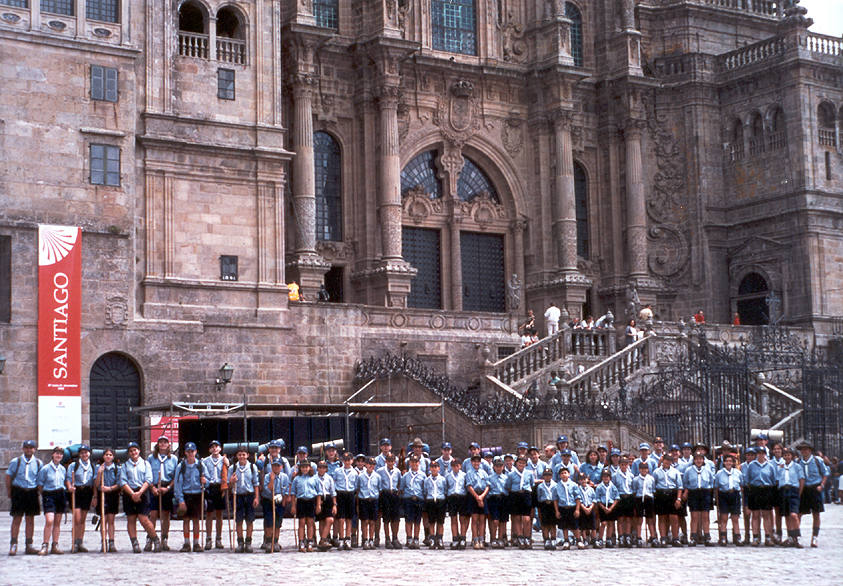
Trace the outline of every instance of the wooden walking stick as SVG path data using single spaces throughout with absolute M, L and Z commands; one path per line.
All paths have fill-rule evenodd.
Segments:
M 75 539 L 76 531 L 75 508 L 75 486 L 71 478 L 71 488 L 73 489 L 71 492 L 71 511 L 72 533 L 72 552 L 76 545 L 76 537 Z
M 208 534 L 205 525 L 205 487 L 202 483 L 201 488 L 200 528 L 200 538 L 205 538 L 201 540 L 204 542 L 207 538 Z
M 271 472 L 270 480 L 272 484 L 272 520 L 271 543 L 271 553 L 274 553 L 274 549 L 276 530 L 276 513 L 275 490 L 275 475 Z
M 104 489 L 104 470 L 100 469 L 100 519 L 101 527 L 102 549 L 103 553 L 107 553 L 106 532 L 105 498 Z
M 232 542 L 232 550 L 234 549 L 233 545 L 234 541 L 234 536 L 236 533 L 236 527 L 237 523 L 236 521 L 237 501 L 236 484 L 235 482 L 234 490 L 232 494 L 232 500 L 233 504 L 232 508 L 233 512 L 232 516 L 234 517 L 234 533 L 232 533 L 231 544 Z M 229 524 L 231 523 L 231 519 L 229 519 Z

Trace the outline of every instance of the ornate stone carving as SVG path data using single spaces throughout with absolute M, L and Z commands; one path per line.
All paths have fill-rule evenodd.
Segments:
M 522 119 L 511 117 L 505 120 L 501 127 L 501 139 L 505 148 L 510 155 L 514 156 L 522 150 L 523 142 Z
M 688 240 L 678 226 L 666 224 L 659 224 L 651 227 L 648 231 L 648 265 L 651 272 L 662 277 L 675 277 L 682 273 L 687 266 L 690 255 L 690 250 Z
M 420 224 L 433 213 L 430 197 L 421 186 L 415 186 L 403 194 L 403 211 L 415 224 Z
M 481 118 L 477 101 L 473 96 L 474 88 L 473 84 L 467 80 L 459 80 L 450 87 L 448 99 L 440 98 L 438 106 L 433 116 L 433 121 L 440 129 L 449 141 L 460 147 L 481 128 Z
M 516 20 L 513 10 L 509 9 L 503 21 L 497 25 L 501 31 L 504 61 L 521 63 L 527 59 L 527 45 L 524 39 L 524 26 Z
M 399 140 L 403 142 L 405 140 L 410 128 L 410 107 L 405 103 L 399 102 L 397 111 L 398 121 Z
M 348 260 L 353 258 L 355 249 L 354 244 L 349 242 L 335 241 L 327 241 L 319 240 L 316 245 L 316 250 L 326 261 L 341 260 Z
M 129 316 L 127 298 L 118 295 L 107 298 L 105 310 L 105 322 L 106 326 L 115 327 L 124 327 L 128 324 Z
M 505 208 L 494 201 L 488 192 L 481 192 L 469 201 L 463 201 L 459 203 L 459 210 L 463 216 L 469 217 L 483 229 L 496 220 L 503 219 L 507 217 Z

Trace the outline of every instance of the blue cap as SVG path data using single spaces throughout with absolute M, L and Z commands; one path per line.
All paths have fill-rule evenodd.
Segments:
M 521 448 L 526 449 L 528 448 L 528 443 L 524 441 L 520 441 L 517 445 L 517 448 Z
M 90 446 L 86 444 L 81 444 L 78 449 L 79 452 L 84 451 L 82 450 L 90 452 L 91 450 Z
M 26 448 L 35 448 L 37 443 L 33 440 L 25 440 L 23 443 L 23 447 Z
M 480 445 L 476 442 L 471 442 L 469 446 L 470 449 L 476 448 L 479 449 L 480 447 Z
M 441 448 L 442 449 L 452 449 L 452 444 L 449 442 L 443 442 Z
M 328 449 L 332 449 L 336 450 L 337 448 L 336 446 L 333 442 L 328 444 L 325 447 L 326 451 Z
M 561 455 L 563 456 L 567 455 L 569 456 L 571 455 L 571 451 L 568 449 L 564 449 L 561 451 Z
M 688 448 L 692 448 L 693 447 L 691 443 L 689 442 L 683 442 L 681 446 L 682 449 Z
M 493 456 L 493 454 L 489 451 L 484 451 L 482 454 L 483 458 L 488 458 Z
M 643 442 L 639 444 L 639 450 L 645 450 L 643 449 L 649 450 L 651 449 L 649 444 L 645 442 Z
M 678 444 L 672 444 L 670 447 L 670 451 L 679 450 L 680 450 L 680 448 Z
M 184 448 L 185 452 L 188 451 L 196 451 L 197 447 L 195 443 L 193 442 L 187 442 Z
M 307 454 L 308 452 L 308 448 L 305 446 L 299 446 L 297 449 L 297 453 L 302 453 Z
M 215 445 L 220 446 L 221 446 L 220 442 L 217 440 L 212 440 L 209 444 L 209 448 Z
M 748 447 L 745 451 L 745 453 L 757 453 L 758 450 L 754 447 L 750 446 L 752 447 Z
M 566 442 L 568 442 L 568 439 L 566 435 L 559 435 L 557 439 L 557 443 Z
M 278 465 L 279 466 L 283 465 L 283 461 L 279 458 L 275 458 L 271 463 L 272 466 Z
M 133 442 L 129 442 L 127 446 L 127 450 L 133 448 L 141 449 L 137 442 L 131 441 Z
M 614 448 L 611 451 L 611 455 L 616 455 L 620 456 L 621 454 L 621 453 L 620 449 Z
M 391 445 L 391 440 L 388 438 L 382 438 L 379 443 L 379 445 L 383 446 L 384 445 Z
M 598 446 L 597 450 L 600 451 L 600 450 L 604 451 L 608 451 L 607 446 L 602 444 Z
M 515 455 L 510 453 L 504 455 L 504 459 L 515 459 Z
M 536 446 L 532 445 L 531 447 L 530 445 L 528 451 L 539 451 L 539 448 Z
M 756 438 L 756 440 L 764 440 L 768 439 L 768 438 L 767 434 L 763 433 L 760 433 Z
M 156 443 L 161 443 L 162 441 L 168 443 L 170 443 L 170 441 L 168 437 L 164 435 L 161 436 L 160 435 L 156 441 Z
M 365 454 L 359 453 L 355 456 L 355 460 L 363 459 L 364 460 L 367 458 Z

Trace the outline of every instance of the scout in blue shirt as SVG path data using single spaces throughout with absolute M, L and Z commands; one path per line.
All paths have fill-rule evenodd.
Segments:
M 149 463 L 140 457 L 140 452 L 138 444 L 130 441 L 127 448 L 128 458 L 120 468 L 120 484 L 123 495 L 123 510 L 127 519 L 127 531 L 130 537 L 134 553 L 142 553 L 137 540 L 137 522 L 139 521 L 147 534 L 147 538 L 153 542 L 153 551 L 160 551 L 160 542 L 156 535 L 154 526 L 148 516 L 150 507 L 149 500 L 149 488 L 152 482 L 152 475 Z
M 812 534 L 811 547 L 817 547 L 820 528 L 820 514 L 824 511 L 823 494 L 826 484 L 829 480 L 829 470 L 820 457 L 813 453 L 813 447 L 806 442 L 802 442 L 798 447 L 801 457 L 797 463 L 802 467 L 805 478 L 805 486 L 802 492 L 800 502 L 800 515 L 812 513 Z
M 651 547 L 658 547 L 658 540 L 656 530 L 656 519 L 654 506 L 655 486 L 655 478 L 649 474 L 649 462 L 644 460 L 639 463 L 639 472 L 632 482 L 634 501 L 633 535 L 628 537 L 625 545 L 630 548 L 635 542 L 639 547 L 643 546 L 641 531 L 642 525 L 645 519 L 649 533 Z M 664 542 L 666 543 L 667 538 L 665 533 Z
M 559 473 L 563 467 L 569 471 L 569 478 L 574 482 L 578 477 L 579 472 L 577 467 L 571 459 L 571 452 L 567 450 L 562 453 L 562 460 L 553 468 L 553 475 L 557 480 L 560 476 Z
M 376 459 L 376 469 L 380 469 L 382 467 L 386 465 L 386 456 L 392 452 L 392 446 L 390 438 L 382 438 L 379 443 L 379 447 L 380 451 Z
M 150 489 L 152 494 L 152 507 L 150 518 L 154 528 L 159 518 L 161 519 L 161 551 L 169 551 L 168 536 L 171 512 L 173 508 L 173 494 L 174 474 L 179 461 L 171 452 L 170 440 L 165 436 L 160 436 L 147 460 L 151 464 L 152 480 Z M 152 551 L 152 542 L 148 540 L 143 551 Z
M 508 478 L 504 468 L 504 459 L 498 455 L 493 461 L 493 472 L 489 477 L 489 493 L 486 499 L 486 505 L 488 513 L 488 522 L 490 530 L 490 545 L 494 548 L 501 549 L 505 547 L 506 541 L 506 532 L 507 514 L 506 507 L 508 496 L 506 487 Z
M 443 537 L 444 529 L 443 529 L 446 507 L 447 485 L 446 478 L 440 474 L 440 465 L 438 460 L 433 460 L 430 465 L 430 475 L 424 480 L 425 506 L 425 510 L 430 525 L 430 529 L 432 537 L 431 549 L 444 549 Z
M 466 474 L 466 489 L 471 498 L 469 499 L 473 542 L 473 549 L 483 549 L 485 536 L 485 499 L 489 491 L 488 475 L 481 466 L 481 462 L 482 458 L 479 454 L 471 455 L 471 468 Z
M 467 474 L 472 469 L 471 458 L 475 455 L 481 455 L 481 449 L 479 444 L 473 441 L 469 446 L 469 456 L 462 461 L 462 470 Z M 492 471 L 492 467 L 485 461 L 481 457 L 480 466 L 489 475 Z
M 600 483 L 603 466 L 599 461 L 599 456 L 597 450 L 589 450 L 586 455 L 585 462 L 580 465 L 578 471 L 581 474 L 587 476 L 590 485 L 593 487 Z
M 774 529 L 772 515 L 773 502 L 778 498 L 776 471 L 775 466 L 767 459 L 765 450 L 756 449 L 756 459 L 747 466 L 746 470 L 749 507 L 752 514 L 753 545 L 759 546 L 761 541 L 760 533 L 762 518 L 764 522 L 765 541 L 773 545 L 772 534 Z
M 614 539 L 615 520 L 617 520 L 616 509 L 619 498 L 619 494 L 617 488 L 611 481 L 611 473 L 608 468 L 604 468 L 601 473 L 601 481 L 597 486 L 595 490 L 595 500 L 598 504 L 598 509 L 600 524 L 596 546 L 598 549 L 602 548 L 604 543 L 608 543 L 610 539 Z
M 556 445 L 557 451 L 550 463 L 552 468 L 561 461 L 561 452 L 567 449 L 571 451 L 571 459 L 576 466 L 580 466 L 580 460 L 576 452 L 570 449 L 568 438 L 564 435 L 558 436 Z
M 527 457 L 518 455 L 515 462 L 515 469 L 508 474 L 506 488 L 510 496 L 509 501 L 509 510 L 512 517 L 512 538 L 522 550 L 529 547 L 529 538 L 531 534 L 531 524 L 530 519 L 532 511 L 532 488 L 535 483 L 534 473 L 526 469 Z
M 367 458 L 365 462 L 365 471 L 357 476 L 358 512 L 361 525 L 362 549 L 367 550 L 375 549 L 373 541 L 375 524 L 377 517 L 377 507 L 380 491 L 380 476 L 374 472 L 375 462 L 373 458 Z
M 211 550 L 212 544 L 212 532 L 214 521 L 216 519 L 216 537 L 214 549 L 223 549 L 222 538 L 222 513 L 226 510 L 227 494 L 227 476 L 229 465 L 228 459 L 222 454 L 220 441 L 212 440 L 209 445 L 210 455 L 202 460 L 204 475 L 207 481 L 205 499 L 207 516 L 206 523 L 206 534 L 205 551 Z
M 337 505 L 336 524 L 338 528 L 338 537 L 344 550 L 351 550 L 351 543 L 352 521 L 356 505 L 355 500 L 358 472 L 353 466 L 353 455 L 349 452 L 344 452 L 342 456 L 343 466 L 335 471 L 333 475 L 335 489 L 337 493 L 336 501 Z
M 400 523 L 400 504 L 401 472 L 395 465 L 395 455 L 390 453 L 385 458 L 386 465 L 376 470 L 381 479 L 381 488 L 378 506 L 380 516 L 383 522 L 385 538 L 385 549 L 401 549 L 402 546 L 398 537 L 398 530 Z
M 723 467 L 715 476 L 715 497 L 718 510 L 718 520 L 719 542 L 720 546 L 727 545 L 728 523 L 730 517 L 732 522 L 733 540 L 734 545 L 742 545 L 740 533 L 739 521 L 741 498 L 741 488 L 742 484 L 741 471 L 736 468 L 737 459 L 735 455 L 730 453 L 726 455 L 723 461 Z
M 437 460 L 440 465 L 440 474 L 446 477 L 451 474 L 452 468 L 452 463 L 454 459 L 452 455 L 452 446 L 450 442 L 443 442 L 441 450 L 441 455 Z
M 403 475 L 401 483 L 401 489 L 404 502 L 405 522 L 405 529 L 408 549 L 419 549 L 418 539 L 419 531 L 419 524 L 421 520 L 424 496 L 424 473 L 420 471 L 420 460 L 412 455 L 409 460 L 410 470 Z
M 278 542 L 284 515 L 285 508 L 289 501 L 290 485 L 289 477 L 283 470 L 283 462 L 279 457 L 270 462 L 270 470 L 264 473 L 261 497 L 264 521 L 264 532 L 269 536 L 263 540 L 268 543 L 264 550 L 269 553 L 282 550 Z
M 638 467 L 642 461 L 647 461 L 650 475 L 660 466 L 660 462 L 650 455 L 650 445 L 645 442 L 639 443 L 639 457 L 632 462 L 630 468 L 633 475 L 638 475 L 639 473 Z
M 321 483 L 322 493 L 322 501 L 320 509 L 317 513 L 316 518 L 319 523 L 319 531 L 320 541 L 318 547 L 319 551 L 328 551 L 332 545 L 329 539 L 337 508 L 336 501 L 336 490 L 333 478 L 328 472 L 329 464 L 324 461 L 320 461 L 317 465 L 317 477 Z
M 556 482 L 553 481 L 553 474 L 550 468 L 546 468 L 543 473 L 542 482 L 536 485 L 536 490 L 542 535 L 545 550 L 555 550 L 556 516 L 556 508 L 554 505 Z
M 119 497 L 120 493 L 119 476 L 119 469 L 114 460 L 114 451 L 110 448 L 103 450 L 103 462 L 97 469 L 96 486 L 100 501 L 98 506 L 99 512 L 105 511 L 101 522 L 105 524 L 107 539 L 106 550 L 110 553 L 116 553 L 117 549 L 115 545 L 115 521 L 116 515 L 119 511 Z
M 576 483 L 571 480 L 569 472 L 567 468 L 563 467 L 560 470 L 560 477 L 559 481 L 554 488 L 554 513 L 557 520 L 558 528 L 562 530 L 563 538 L 562 550 L 568 550 L 572 544 L 569 540 L 569 530 L 574 532 L 574 537 L 576 537 L 577 526 L 575 513 L 577 509 L 579 496 L 579 489 Z
M 327 473 L 331 476 L 333 475 L 333 471 L 341 467 L 342 467 L 342 462 L 338 454 L 338 451 L 335 444 L 329 443 L 325 448 L 325 460 L 327 468 Z
M 58 543 L 61 526 L 60 521 L 56 519 L 56 515 L 61 516 L 65 511 L 65 487 L 66 471 L 61 462 L 64 456 L 64 449 L 55 446 L 52 453 L 52 460 L 40 469 L 37 478 L 37 484 L 41 492 L 42 502 L 45 518 L 45 522 L 42 545 L 39 555 L 47 555 L 49 542 L 52 536 L 52 547 L 49 553 L 58 554 L 64 553 L 58 548 Z
M 465 539 L 470 521 L 465 484 L 466 475 L 462 470 L 462 464 L 458 459 L 454 458 L 451 463 L 451 472 L 446 478 L 447 500 L 447 508 L 451 521 L 452 539 L 451 550 L 465 549 Z
M 540 483 L 543 477 L 543 472 L 549 466 L 543 461 L 539 459 L 539 449 L 535 446 L 531 446 L 528 453 L 528 458 L 526 466 L 526 469 L 532 473 L 535 479 L 534 484 Z M 570 456 L 569 452 L 568 456 Z
M 655 483 L 654 509 L 657 515 L 660 534 L 662 538 L 662 545 L 666 545 L 668 541 L 667 537 L 669 529 L 673 538 L 674 547 L 682 546 L 679 537 L 678 511 L 681 507 L 683 486 L 681 474 L 673 465 L 672 459 L 668 454 L 661 459 L 662 465 L 652 473 Z
M 203 548 L 199 540 L 200 532 L 200 519 L 204 504 L 204 489 L 205 481 L 203 464 L 196 458 L 197 446 L 192 442 L 186 442 L 185 447 L 185 457 L 177 467 L 174 480 L 174 498 L 179 514 L 183 521 L 183 531 L 184 543 L 180 552 L 191 552 L 190 537 L 190 526 L 192 520 L 193 528 L 193 552 L 202 552 Z
M 234 516 L 238 543 L 235 553 L 252 553 L 252 538 L 255 510 L 259 503 L 260 477 L 256 465 L 249 461 L 249 450 L 241 444 L 236 453 L 237 461 L 229 471 L 229 485 L 234 494 Z M 243 528 L 244 519 L 246 526 L 246 535 L 244 541 Z
M 297 461 L 298 472 L 292 480 L 291 487 L 291 493 L 293 497 L 291 512 L 294 517 L 298 519 L 299 552 L 313 552 L 315 539 L 315 519 L 316 511 L 321 509 L 322 499 L 322 484 L 312 471 L 311 463 L 307 459 Z
M 697 452 L 694 456 L 692 466 L 687 467 L 683 475 L 684 499 L 687 500 L 691 515 L 690 539 L 688 543 L 692 546 L 701 543 L 711 547 L 715 544 L 711 541 L 709 530 L 710 524 L 709 512 L 712 506 L 714 482 L 714 473 L 705 463 L 705 458 L 702 452 Z
M 13 459 L 6 470 L 6 480 L 7 494 L 11 501 L 11 508 L 10 513 L 12 517 L 11 536 L 9 555 L 14 556 L 17 552 L 17 543 L 21 522 L 25 516 L 26 521 L 25 526 L 26 554 L 33 554 L 39 551 L 32 546 L 34 535 L 34 517 L 40 513 L 37 483 L 37 476 L 43 464 L 34 455 L 37 444 L 32 440 L 25 440 L 22 446 L 23 454 Z
M 65 485 L 66 490 L 71 493 L 73 509 L 73 534 L 74 538 L 71 553 L 84 553 L 88 552 L 83 543 L 87 517 L 94 494 L 94 485 L 96 477 L 95 465 L 90 461 L 90 447 L 83 443 L 78 449 L 78 460 L 69 464 Z
M 635 509 L 633 484 L 635 477 L 629 468 L 629 462 L 628 458 L 624 457 L 619 460 L 619 469 L 612 475 L 612 481 L 619 493 L 619 501 L 617 507 L 616 513 L 618 524 L 617 531 L 620 546 L 625 547 L 631 546 L 632 529 L 634 525 Z M 614 542 L 609 542 L 606 546 L 614 548 Z
M 579 484 L 579 491 L 580 499 L 578 504 L 578 508 L 575 514 L 578 520 L 578 527 L 580 535 L 578 537 L 578 549 L 584 549 L 589 544 L 596 545 L 597 519 L 598 517 L 595 508 L 595 490 L 589 485 L 589 478 L 585 475 L 580 475 L 578 480 Z

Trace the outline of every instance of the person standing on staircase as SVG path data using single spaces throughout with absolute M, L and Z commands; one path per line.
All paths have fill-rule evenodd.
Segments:
M 561 316 L 561 310 L 556 306 L 555 302 L 550 302 L 549 306 L 544 313 L 545 323 L 546 321 L 547 337 L 552 336 L 558 332 L 559 328 L 559 320 Z

